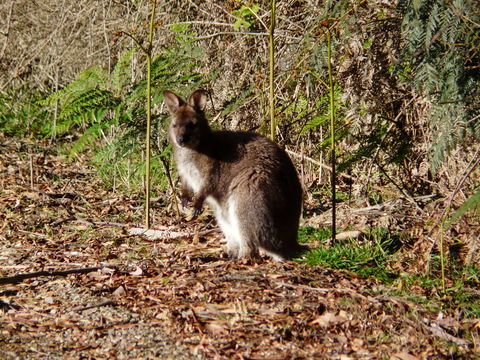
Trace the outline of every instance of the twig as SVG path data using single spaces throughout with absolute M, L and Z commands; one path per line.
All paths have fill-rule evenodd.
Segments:
M 195 41 L 204 40 L 218 36 L 225 35 L 241 35 L 264 36 L 268 36 L 268 33 L 258 32 L 240 32 L 236 31 L 234 32 L 220 32 L 204 36 L 202 36 L 194 38 Z
M 423 209 L 419 206 L 412 196 L 403 188 L 399 185 L 389 176 L 387 172 L 384 168 L 379 162 L 374 160 L 375 164 L 376 164 L 386 178 L 403 194 L 405 198 L 413 204 L 421 213 L 425 213 Z
M 336 241 L 335 240 L 336 234 L 336 183 L 337 179 L 336 172 L 336 151 L 335 130 L 336 132 L 335 123 L 335 107 L 334 88 L 334 84 L 332 68 L 332 57 L 331 34 L 329 28 L 327 31 L 327 52 L 329 87 L 328 85 L 329 93 L 329 109 L 330 124 L 331 156 L 331 188 L 332 196 L 331 200 L 332 204 L 332 224 L 331 228 L 332 234 L 332 242 Z
M 268 43 L 269 47 L 269 102 L 270 124 L 270 137 L 272 141 L 275 141 L 276 124 L 275 121 L 275 104 L 274 81 L 275 53 L 274 31 L 276 26 L 275 19 L 276 0 L 271 0 L 271 4 L 270 25 L 268 29 L 269 41 Z M 262 22 L 263 26 L 266 28 L 265 24 Z
M 477 168 L 480 161 L 479 154 L 480 156 L 480 150 L 477 150 L 471 161 L 467 166 L 461 178 L 456 185 L 452 193 L 448 197 L 448 201 L 447 205 L 443 210 L 441 214 L 435 224 L 431 228 L 427 234 L 427 236 L 431 235 L 434 229 L 443 221 L 445 216 L 447 212 L 451 207 L 451 205 L 455 196 L 460 189 L 463 184 L 472 172 Z
M 190 310 L 191 310 L 194 321 L 195 326 L 200 333 L 203 334 L 204 334 L 203 327 L 204 329 L 204 326 L 199 320 L 193 307 L 191 306 L 190 305 Z
M 85 224 L 91 225 L 102 226 L 107 226 L 126 227 L 135 226 L 135 224 L 120 223 L 114 222 L 109 222 L 95 221 L 87 219 L 84 219 L 78 216 L 76 216 L 76 220 L 75 221 Z
M 331 166 L 326 165 L 310 157 L 304 155 L 298 154 L 288 149 L 284 150 L 290 155 L 294 156 L 294 157 L 306 160 L 311 163 L 325 169 L 329 171 L 333 171 L 332 170 Z M 381 187 L 380 186 L 372 185 L 372 189 L 374 189 L 383 193 L 387 194 L 391 196 L 395 196 L 399 197 L 399 195 L 398 194 Z M 349 179 L 353 180 L 354 178 L 347 174 L 341 173 L 337 175 Z M 406 197 L 406 195 L 402 193 L 403 197 Z M 401 187 L 400 190 L 401 192 Z
M 371 212 L 379 214 L 383 213 L 387 214 L 388 212 L 387 208 L 391 209 L 395 206 L 395 202 L 391 200 L 384 202 L 380 204 L 370 206 L 351 210 L 351 213 L 356 214 L 366 214 Z M 436 197 L 438 195 L 434 194 L 429 195 L 414 197 L 415 202 L 420 201 L 424 201 L 430 200 Z
M 42 238 L 50 239 L 50 237 L 49 235 L 36 232 L 33 232 L 20 229 L 17 229 L 18 232 L 21 233 L 29 235 L 31 235 Z
M 327 170 L 332 171 L 332 170 L 331 166 L 326 165 L 310 157 L 303 155 L 298 154 L 288 149 L 285 149 L 285 150 L 288 154 L 301 159 L 304 159 L 310 162 L 315 165 L 319 166 Z M 349 179 L 353 179 L 353 177 L 347 174 L 340 173 L 339 175 L 345 178 Z
M 241 281 L 254 280 L 258 281 L 262 279 L 261 278 L 257 276 L 248 276 L 230 275 L 226 275 L 213 280 L 213 282 L 237 282 Z
M 120 31 L 121 34 L 125 35 L 135 42 L 135 43 L 145 54 L 147 51 L 147 49 L 141 44 L 139 40 L 136 39 L 133 35 L 129 33 L 124 31 Z
M 33 158 L 33 154 L 30 153 L 29 156 L 29 161 L 30 179 L 30 185 L 32 192 L 34 189 L 34 175 Z
M 425 328 L 429 330 L 432 334 L 444 340 L 452 342 L 460 346 L 468 346 L 472 344 L 471 342 L 465 339 L 459 338 L 452 335 L 443 329 L 438 325 L 434 323 L 431 325 L 427 325 L 423 324 Z
M 150 205 L 151 189 L 151 114 L 152 110 L 151 99 L 152 95 L 151 92 L 152 84 L 151 86 L 152 78 L 152 60 L 153 38 L 155 27 L 155 16 L 157 4 L 157 0 L 153 0 L 151 3 L 151 9 L 148 40 L 148 49 L 143 48 L 147 59 L 147 76 L 146 95 L 147 99 L 146 106 L 146 118 L 147 122 L 146 127 L 146 147 L 145 152 L 146 156 L 145 163 L 145 226 L 148 230 L 151 225 L 151 203 Z
M 246 4 L 243 5 L 254 15 L 254 16 L 262 25 L 265 30 L 269 30 L 269 28 L 263 21 L 259 15 L 254 11 Z M 275 10 L 276 6 L 275 4 L 275 0 L 272 0 L 271 3 L 271 20 L 270 27 L 272 24 L 272 18 L 275 19 Z M 276 21 L 274 20 L 273 20 L 274 22 Z
M 174 186 L 170 170 L 169 165 L 163 156 L 160 156 L 160 160 L 164 167 L 168 182 L 173 194 L 173 200 L 177 217 L 180 217 L 180 213 L 179 208 L 177 197 L 177 193 Z
M 0 284 L 14 284 L 22 281 L 27 279 L 39 277 L 44 276 L 65 276 L 71 274 L 87 273 L 98 270 L 104 268 L 104 266 L 95 266 L 97 267 L 92 267 L 72 269 L 60 271 L 40 271 L 29 273 L 19 274 L 11 276 L 5 277 L 0 277 Z
M 434 322 L 430 323 L 432 324 L 425 323 L 421 321 L 415 322 L 412 320 L 405 317 L 402 319 L 407 323 L 416 328 L 420 325 L 422 327 L 426 330 L 430 332 L 435 336 L 444 340 L 452 342 L 460 346 L 469 346 L 473 343 L 468 340 L 456 337 L 450 334 L 446 331 L 439 325 Z M 397 297 L 395 300 L 399 300 Z M 407 304 L 409 303 L 403 302 Z
M 233 28 L 234 27 L 234 23 L 225 23 L 210 21 L 184 21 L 180 22 L 176 22 L 172 23 L 164 24 L 165 27 L 168 27 L 174 25 L 190 24 L 207 25 L 222 26 L 231 27 Z
M 110 300 L 106 300 L 97 304 L 86 306 L 81 307 L 83 306 L 76 307 L 71 310 L 76 311 L 82 311 L 98 307 L 107 306 L 109 305 L 116 306 L 116 304 L 114 301 Z

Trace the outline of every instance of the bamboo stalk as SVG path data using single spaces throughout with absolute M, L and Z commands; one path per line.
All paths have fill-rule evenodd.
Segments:
M 336 165 L 336 159 L 335 136 L 335 118 L 334 89 L 334 85 L 331 62 L 332 57 L 331 50 L 331 34 L 329 29 L 327 29 L 326 37 L 327 39 L 327 56 L 328 68 L 329 86 L 330 108 L 331 150 L 331 179 L 332 201 L 332 242 L 335 241 L 336 233 Z
M 275 118 L 274 85 L 274 68 L 275 64 L 274 53 L 274 39 L 275 17 L 276 0 L 271 0 L 271 11 L 269 33 L 269 97 L 270 119 L 270 136 L 272 141 L 275 141 L 275 133 L 276 129 Z
M 145 192 L 146 196 L 145 205 L 145 226 L 148 230 L 151 226 L 150 205 L 150 200 L 151 176 L 150 172 L 151 168 L 151 70 L 152 56 L 151 58 L 153 43 L 154 23 L 157 0 L 153 0 L 149 28 L 148 48 L 146 49 L 147 63 L 147 102 L 146 106 L 147 116 L 146 143 L 146 163 L 145 186 Z

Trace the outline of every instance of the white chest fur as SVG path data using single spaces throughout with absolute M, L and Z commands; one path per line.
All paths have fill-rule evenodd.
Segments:
M 196 193 L 199 191 L 203 184 L 204 180 L 200 172 L 197 167 L 193 158 L 193 151 L 188 149 L 182 148 L 177 150 L 176 154 L 177 160 L 177 169 L 182 180 L 183 181 Z

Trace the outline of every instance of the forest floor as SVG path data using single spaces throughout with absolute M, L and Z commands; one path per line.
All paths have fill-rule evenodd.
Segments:
M 92 169 L 80 162 L 68 163 L 64 157 L 39 146 L 0 136 L 0 358 L 5 359 L 278 359 L 394 359 L 398 360 L 479 358 L 479 344 L 464 334 L 480 331 L 479 320 L 459 321 L 454 312 L 446 314 L 425 300 L 416 301 L 397 295 L 395 289 L 374 280 L 366 280 L 354 274 L 290 262 L 274 262 L 268 259 L 232 261 L 225 258 L 222 251 L 222 237 L 210 217 L 190 222 L 160 215 L 160 209 L 155 209 L 154 227 L 165 234 L 156 240 L 129 233 L 129 229 L 139 227 L 143 217 L 143 204 L 141 200 L 105 190 Z

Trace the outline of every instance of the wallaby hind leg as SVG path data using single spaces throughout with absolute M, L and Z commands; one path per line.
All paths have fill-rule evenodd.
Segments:
M 261 238 L 260 243 L 260 249 L 275 260 L 277 261 L 281 261 L 295 257 L 300 253 L 300 247 L 297 242 L 298 217 L 294 214 L 290 214 L 286 216 L 282 216 L 283 221 L 279 222 L 274 220 L 271 227 L 272 231 L 268 233 L 264 232 L 267 236 Z
M 255 221 L 249 217 L 245 217 L 239 208 L 239 200 L 236 196 L 231 195 L 227 202 L 226 211 L 223 215 L 223 219 L 218 222 L 223 224 L 221 227 L 227 239 L 227 252 L 229 256 L 234 258 L 253 257 L 258 255 L 258 247 L 254 238 L 249 235 L 249 227 L 254 226 Z
M 227 240 L 226 248 L 226 252 L 229 258 L 237 258 L 239 253 L 239 241 L 237 238 L 230 236 L 226 237 L 226 242 Z
M 214 210 L 217 222 L 223 233 L 227 242 L 226 247 L 226 252 L 229 257 L 236 258 L 254 256 L 256 252 L 254 248 L 251 247 L 243 234 L 238 216 L 237 204 L 233 195 L 227 199 L 225 204 L 223 207 L 216 201 L 210 198 L 209 202 L 212 206 Z
M 263 197 L 258 193 L 250 197 L 244 195 L 249 193 L 249 189 L 242 194 L 243 196 L 237 198 L 231 213 L 231 219 L 235 221 L 235 226 L 238 230 L 239 240 L 239 252 L 238 257 L 254 257 L 259 256 L 261 248 L 262 238 L 273 236 L 272 222 L 270 218 L 270 214 L 265 206 Z M 283 260 L 283 258 L 278 258 L 278 260 Z
M 286 204 L 284 200 L 257 192 L 249 198 L 243 196 L 237 205 L 240 232 L 242 236 L 242 242 L 253 249 L 256 255 L 260 252 L 264 253 L 272 258 L 276 261 L 282 261 L 290 258 L 295 255 L 298 246 L 296 241 L 298 225 L 298 212 L 291 208 L 295 204 Z

